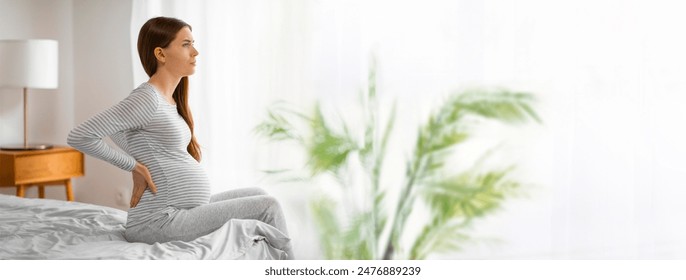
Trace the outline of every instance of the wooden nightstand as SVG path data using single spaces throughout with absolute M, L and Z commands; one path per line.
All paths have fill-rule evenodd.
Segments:
M 16 187 L 16 195 L 20 197 L 24 197 L 26 188 L 35 185 L 39 186 L 39 198 L 45 198 L 44 187 L 50 185 L 62 185 L 65 187 L 66 195 L 68 201 L 73 201 L 73 195 L 71 182 L 71 178 L 84 175 L 84 155 L 79 151 L 69 147 L 55 146 L 54 148 L 46 150 L 14 151 L 0 150 L 0 187 Z

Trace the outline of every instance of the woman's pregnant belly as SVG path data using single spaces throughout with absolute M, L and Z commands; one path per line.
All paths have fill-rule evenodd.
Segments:
M 166 200 L 165 205 L 174 207 L 186 209 L 208 204 L 210 200 L 210 184 L 207 175 L 198 162 L 189 156 L 184 158 L 178 158 L 170 160 L 158 161 L 157 167 L 149 168 L 154 182 L 157 188 L 158 196 L 161 195 Z

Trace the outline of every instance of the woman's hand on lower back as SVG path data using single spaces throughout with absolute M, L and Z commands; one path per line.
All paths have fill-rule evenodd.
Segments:
M 135 208 L 142 197 L 146 188 L 150 188 L 150 189 L 154 194 L 158 191 L 153 181 L 148 169 L 143 165 L 137 162 L 135 167 L 132 172 L 133 182 L 133 190 L 130 203 L 130 207 Z

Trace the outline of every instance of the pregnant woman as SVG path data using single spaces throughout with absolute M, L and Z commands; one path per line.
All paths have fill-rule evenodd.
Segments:
M 96 115 L 73 129 L 68 136 L 68 143 L 82 152 L 108 162 L 124 170 L 132 172 L 133 186 L 130 209 L 128 213 L 125 235 L 130 242 L 156 243 L 175 240 L 190 241 L 214 231 L 232 219 L 255 219 L 267 223 L 287 235 L 286 222 L 279 203 L 259 188 L 246 188 L 210 195 L 210 185 L 206 174 L 199 164 L 201 152 L 193 131 L 193 119 L 188 103 L 188 76 L 194 74 L 198 52 L 195 48 L 190 25 L 176 18 L 158 17 L 147 21 L 141 28 L 138 39 L 138 52 L 143 66 L 150 79 L 132 91 L 130 95 L 111 108 Z M 126 153 L 109 147 L 103 140 L 107 135 Z M 290 248 L 285 250 L 291 260 L 293 256 Z

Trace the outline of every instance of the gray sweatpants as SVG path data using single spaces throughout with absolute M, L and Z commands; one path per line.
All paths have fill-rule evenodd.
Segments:
M 128 241 L 141 242 L 151 244 L 157 242 L 164 242 L 176 240 L 189 241 L 208 234 L 216 230 L 232 219 L 253 219 L 261 221 L 275 227 L 283 233 L 288 235 L 285 219 L 281 207 L 277 200 L 259 188 L 243 188 L 220 193 L 212 196 L 209 204 L 189 209 L 179 209 L 169 216 L 138 226 L 127 228 L 125 234 Z M 292 249 L 286 252 L 289 259 L 293 259 Z

